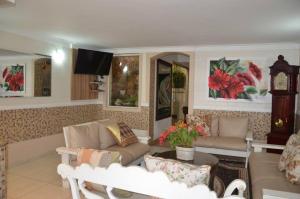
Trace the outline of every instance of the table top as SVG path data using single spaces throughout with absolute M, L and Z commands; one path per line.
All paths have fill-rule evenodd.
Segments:
M 176 157 L 176 152 L 175 150 L 173 151 L 168 151 L 159 153 L 155 153 L 153 156 L 169 159 L 172 159 L 196 165 L 207 165 L 214 166 L 218 164 L 219 163 L 219 159 L 215 156 L 210 154 L 205 153 L 197 152 L 194 153 L 194 160 L 189 161 L 179 160 Z

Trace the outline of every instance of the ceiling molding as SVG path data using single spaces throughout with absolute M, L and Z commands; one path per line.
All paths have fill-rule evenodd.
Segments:
M 300 49 L 300 44 L 296 43 L 263 43 L 259 44 L 242 44 L 224 45 L 217 45 L 199 46 L 197 49 L 197 51 L 208 51 L 227 50 L 265 50 L 280 49 L 284 50 L 285 49 Z
M 263 44 L 243 44 L 221 45 L 211 45 L 189 46 L 168 46 L 154 47 L 124 48 L 100 49 L 98 50 L 110 52 L 117 54 L 122 54 L 126 53 L 131 54 L 153 52 L 180 52 L 199 51 L 203 51 L 234 50 L 262 50 L 283 49 L 299 49 L 300 51 L 300 44 L 296 43 L 267 43 Z
M 98 50 L 110 52 L 117 54 L 121 54 L 125 53 L 132 54 L 152 52 L 183 52 L 194 51 L 198 48 L 195 46 L 163 46 L 159 47 L 149 47 L 125 48 L 120 48 L 104 49 L 100 49 Z

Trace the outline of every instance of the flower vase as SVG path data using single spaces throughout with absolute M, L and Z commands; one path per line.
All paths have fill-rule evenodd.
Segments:
M 194 153 L 195 149 L 192 147 L 184 147 L 176 146 L 176 155 L 177 159 L 181 160 L 190 161 L 188 160 L 193 160 L 194 158 Z

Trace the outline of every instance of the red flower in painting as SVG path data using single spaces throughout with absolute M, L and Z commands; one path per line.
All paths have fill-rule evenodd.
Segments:
M 3 78 L 5 78 L 6 74 L 7 76 L 8 68 L 6 67 L 3 72 L 2 75 Z
M 237 97 L 240 93 L 244 92 L 244 86 L 243 82 L 240 81 L 237 77 L 233 76 L 232 75 L 228 86 L 228 87 L 220 91 L 221 96 L 226 99 L 237 99 Z
M 255 86 L 255 82 L 251 76 L 249 75 L 251 74 L 245 73 L 238 73 L 235 75 L 244 85 Z
M 220 69 L 216 69 L 213 75 L 209 76 L 209 88 L 215 90 L 220 90 L 225 88 L 229 85 L 230 75 L 229 75 L 221 70 Z
M 20 72 L 16 73 L 14 76 L 10 76 L 11 77 L 5 79 L 8 79 L 9 86 L 10 90 L 15 91 L 19 91 L 23 85 L 24 83 L 24 77 L 22 73 Z M 10 75 L 9 73 L 8 77 L 9 75 Z
M 13 76 L 11 74 L 7 74 L 5 78 L 5 82 L 9 82 L 10 80 Z
M 259 80 L 263 79 L 262 78 L 262 74 L 261 70 L 257 65 L 252 62 L 250 62 L 249 65 L 249 71 Z

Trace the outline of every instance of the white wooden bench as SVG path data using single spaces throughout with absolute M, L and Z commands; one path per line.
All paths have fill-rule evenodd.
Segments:
M 75 168 L 66 164 L 59 164 L 57 171 L 63 178 L 67 178 L 70 184 L 73 199 L 80 199 L 80 191 L 88 199 L 102 199 L 104 198 L 90 191 L 85 188 L 85 181 L 98 184 L 105 185 L 108 196 L 111 199 L 117 199 L 117 197 L 113 195 L 113 188 L 121 189 L 148 196 L 170 199 L 183 199 L 181 198 L 190 199 L 196 198 L 211 199 L 217 199 L 216 193 L 212 191 L 205 185 L 199 185 L 189 188 L 183 183 L 169 181 L 169 180 L 165 173 L 160 171 L 152 173 L 147 171 L 142 167 L 135 166 L 125 167 L 113 162 L 107 169 L 98 167 L 94 168 L 87 164 L 83 164 Z M 225 190 L 224 199 L 243 199 L 243 193 L 246 189 L 246 185 L 244 181 L 237 179 L 232 182 Z M 238 191 L 238 196 L 231 195 L 236 188 Z

